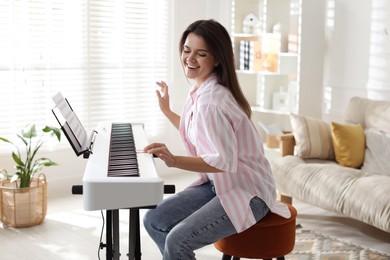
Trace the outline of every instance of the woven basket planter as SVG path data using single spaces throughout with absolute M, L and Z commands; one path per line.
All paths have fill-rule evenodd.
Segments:
M 24 188 L 16 188 L 16 183 L 11 183 L 7 180 L 0 181 L 0 220 L 5 228 L 10 227 L 20 228 L 23 227 L 28 227 L 41 224 L 45 218 L 47 210 L 47 183 L 45 175 L 41 174 L 38 178 L 34 178 L 31 182 L 30 187 Z

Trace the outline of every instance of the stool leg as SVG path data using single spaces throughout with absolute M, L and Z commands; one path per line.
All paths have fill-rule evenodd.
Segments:
M 222 260 L 240 260 L 240 258 L 238 257 L 233 257 L 229 255 L 225 254 L 223 254 Z
M 223 260 L 231 260 L 232 258 L 232 256 L 225 254 L 223 254 L 222 259 Z
M 277 257 L 277 260 L 285 260 L 285 257 L 283 256 L 279 257 Z

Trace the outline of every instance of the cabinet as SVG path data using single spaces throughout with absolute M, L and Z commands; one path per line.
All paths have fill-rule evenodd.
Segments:
M 321 118 L 322 108 L 322 76 L 325 48 L 325 37 L 324 28 L 325 24 L 326 0 L 232 0 L 231 34 L 236 60 L 237 75 L 244 93 L 252 106 L 253 119 L 258 127 L 258 120 L 265 124 L 277 124 L 282 131 L 291 131 L 289 116 L 290 112 Z M 277 45 L 279 52 L 275 54 L 269 44 Z M 270 60 L 276 63 L 276 69 L 272 66 L 266 66 Z M 276 34 L 278 38 L 277 43 L 270 41 Z M 250 58 L 248 62 L 248 52 Z

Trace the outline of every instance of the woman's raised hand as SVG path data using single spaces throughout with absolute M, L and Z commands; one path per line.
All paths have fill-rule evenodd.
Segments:
M 156 83 L 160 88 L 160 90 L 156 90 L 156 92 L 158 99 L 160 108 L 162 112 L 166 115 L 170 112 L 170 104 L 169 99 L 168 86 L 164 81 L 156 82 Z
M 163 113 L 170 121 L 175 127 L 177 129 L 179 129 L 180 123 L 180 116 L 173 112 L 170 107 L 170 100 L 168 90 L 168 86 L 164 81 L 156 82 L 156 83 L 160 88 L 160 90 L 156 90 L 156 93 L 158 98 L 160 109 Z

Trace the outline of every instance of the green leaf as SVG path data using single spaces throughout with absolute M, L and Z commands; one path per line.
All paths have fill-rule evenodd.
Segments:
M 44 137 L 45 134 L 50 134 L 50 137 L 56 136 L 59 142 L 61 135 L 61 130 L 58 128 L 46 126 L 42 129 L 42 132 L 38 138 L 37 133 L 36 128 L 34 124 L 29 124 L 22 130 L 20 134 L 17 134 L 17 137 L 23 142 L 25 146 L 26 151 L 25 155 L 20 153 L 18 145 L 14 144 L 8 140 L 4 138 L 0 137 L 0 141 L 7 142 L 13 144 L 16 148 L 18 152 L 12 152 L 12 157 L 16 164 L 15 163 L 16 172 L 14 176 L 12 177 L 14 181 L 20 178 L 20 182 L 17 182 L 17 186 L 24 187 L 29 187 L 32 177 L 33 179 L 34 174 L 42 170 L 43 167 L 54 166 L 58 164 L 47 158 L 41 158 L 34 160 L 34 159 L 38 152 L 45 142 L 46 140 Z M 4 171 L 0 169 L 0 173 L 2 173 L 10 178 L 10 176 Z M 37 137 L 36 139 L 33 138 Z
M 18 134 L 17 133 L 17 137 L 19 137 L 25 145 L 26 146 L 28 146 L 28 143 L 26 139 L 22 136 Z
M 12 152 L 12 157 L 17 164 L 17 165 L 21 166 L 25 166 L 25 165 L 22 161 L 20 157 L 14 152 Z
M 52 134 L 54 134 L 57 138 L 59 142 L 61 138 L 61 130 L 59 128 L 48 126 L 46 126 L 41 130 L 46 133 L 52 132 Z
M 61 130 L 59 128 L 55 128 L 54 130 L 53 128 L 53 131 L 59 142 L 60 140 L 61 142 Z
M 22 131 L 22 135 L 23 137 L 31 139 L 32 138 L 37 136 L 37 134 L 35 124 L 30 124 L 26 126 Z
M 0 139 L 1 141 L 13 144 L 13 143 L 8 140 L 4 138 L 0 137 Z
M 34 173 L 38 172 L 44 167 L 54 166 L 59 165 L 55 162 L 54 162 L 47 158 L 40 158 L 35 161 L 34 164 L 32 171 Z
M 41 130 L 46 133 L 47 133 L 52 131 L 52 127 L 48 126 L 46 126 Z
M 50 166 L 54 166 L 59 165 L 55 162 L 51 161 L 50 162 L 46 162 L 42 164 L 46 167 Z

